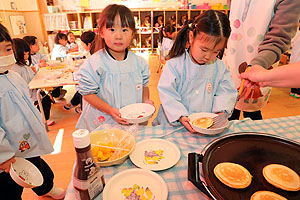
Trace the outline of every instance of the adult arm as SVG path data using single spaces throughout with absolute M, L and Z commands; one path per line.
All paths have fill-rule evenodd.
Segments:
M 250 65 L 259 65 L 267 69 L 269 67 L 280 59 L 282 53 L 283 53 L 289 48 L 291 41 L 297 30 L 298 26 L 298 22 L 300 14 L 299 9 L 300 11 L 300 1 L 290 0 L 278 0 L 275 4 L 274 11 L 274 15 L 270 23 L 269 29 L 265 35 L 264 40 L 259 46 L 258 51 L 258 55 L 251 61 Z
M 245 83 L 245 87 L 249 87 L 252 88 L 256 86 L 257 84 L 263 87 L 265 86 L 278 87 L 293 87 L 297 88 L 300 87 L 300 62 L 296 62 L 291 64 L 285 65 L 275 68 L 271 70 L 267 70 L 257 65 L 252 66 L 250 70 L 241 74 L 239 78 L 246 79 Z

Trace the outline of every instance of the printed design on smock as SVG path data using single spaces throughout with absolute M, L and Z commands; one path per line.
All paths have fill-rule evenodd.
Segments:
M 254 53 L 255 51 L 254 45 L 255 46 L 260 43 L 264 40 L 264 35 L 262 34 L 258 34 L 255 28 L 256 27 L 251 27 L 246 31 L 247 35 L 244 38 L 242 34 L 238 32 L 242 25 L 242 21 L 241 23 L 240 19 L 235 19 L 232 24 L 232 27 L 234 27 L 234 29 L 230 37 L 231 40 L 234 41 L 238 42 L 247 37 L 251 38 L 252 37 L 256 37 L 255 41 L 253 42 L 256 44 L 248 44 L 246 48 L 247 52 L 250 53 Z M 236 53 L 236 49 L 234 48 L 230 48 L 230 52 L 231 54 L 235 54 Z
M 208 82 L 206 88 L 207 92 L 210 93 L 212 92 L 212 83 L 210 82 Z
M 135 184 L 134 183 L 133 187 L 123 188 L 121 192 L 124 195 L 125 199 L 126 200 L 154 200 L 155 198 L 155 197 L 152 192 L 149 188 L 150 187 L 145 187 L 145 190 L 144 187 L 140 187 L 139 185 Z
M 156 150 L 146 151 L 144 152 L 145 160 L 145 164 L 153 165 L 154 164 L 158 164 L 161 160 L 165 158 L 163 155 L 164 150 L 158 149 L 160 150 Z
M 142 89 L 142 84 L 137 84 L 136 86 L 136 90 L 138 90 Z
M 26 133 L 28 134 L 24 134 L 23 137 L 25 140 L 20 140 L 19 143 L 20 143 L 19 148 L 20 151 L 23 152 L 28 149 L 30 149 L 30 146 L 27 140 L 30 138 L 30 133 Z
M 103 124 L 104 120 L 105 122 L 106 120 L 104 116 L 99 116 L 98 119 L 101 124 Z

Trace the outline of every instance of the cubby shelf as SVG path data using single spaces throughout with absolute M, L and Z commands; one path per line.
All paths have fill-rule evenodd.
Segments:
M 154 25 L 161 19 L 163 25 L 166 25 L 171 20 L 173 20 L 176 32 L 180 30 L 181 22 L 181 18 L 193 19 L 206 10 L 199 9 L 136 9 L 132 9 L 136 22 L 136 33 L 133 39 L 131 46 L 131 50 L 141 52 L 146 51 L 150 51 L 155 54 L 158 44 L 159 32 L 160 28 Z M 91 30 L 97 33 L 97 20 L 101 12 L 101 10 L 97 11 L 71 12 L 61 13 L 45 14 L 44 16 L 46 27 L 47 35 L 51 35 L 53 32 L 62 31 L 73 31 L 75 35 L 79 36 L 85 31 Z M 59 21 L 52 21 L 57 19 L 54 15 L 60 15 L 60 17 L 65 18 L 66 24 L 62 27 Z M 229 13 L 229 10 L 219 10 L 227 14 Z M 51 27 L 47 26 L 47 20 L 51 22 Z M 147 24 L 145 22 L 146 16 L 149 19 Z M 58 26 L 53 26 L 56 22 Z M 47 17 L 52 19 L 50 21 Z

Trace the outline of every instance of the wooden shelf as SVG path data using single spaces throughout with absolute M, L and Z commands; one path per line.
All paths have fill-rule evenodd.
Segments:
M 182 16 L 186 16 L 188 20 L 196 17 L 206 10 L 199 9 L 148 9 L 144 8 L 142 9 L 131 9 L 135 18 L 136 22 L 136 34 L 134 37 L 134 46 L 138 46 L 135 48 L 131 48 L 134 50 L 140 49 L 141 51 L 150 49 L 153 53 L 158 46 L 158 41 L 159 32 L 154 31 L 155 25 L 159 19 L 157 18 L 162 18 L 163 26 L 167 24 L 172 17 L 175 23 L 175 29 L 177 33 L 180 29 L 181 24 L 180 20 Z M 84 31 L 91 30 L 95 32 L 97 31 L 97 20 L 102 10 L 97 11 L 93 10 L 94 11 L 75 12 L 71 12 L 59 13 L 60 14 L 65 14 L 67 19 L 68 23 L 63 31 L 74 31 L 78 35 L 82 34 Z M 142 25 L 146 17 L 149 17 L 149 21 L 150 27 L 143 27 Z M 70 26 L 71 23 L 75 24 L 79 27 L 73 30 Z M 58 30 L 51 30 L 47 29 L 47 36 L 53 32 Z M 220 10 L 228 15 L 229 10 Z M 143 48 L 142 47 L 150 45 L 149 44 L 150 41 L 151 47 Z M 146 32 L 140 31 L 147 29 L 149 30 Z M 52 14 L 45 14 L 48 15 L 52 15 Z M 53 13 L 54 15 L 58 13 Z

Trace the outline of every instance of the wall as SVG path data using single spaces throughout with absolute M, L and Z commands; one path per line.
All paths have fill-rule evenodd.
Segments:
M 0 16 L 2 20 L 0 20 L 3 25 L 8 29 L 13 39 L 15 37 L 21 38 L 27 35 L 33 35 L 37 37 L 42 41 L 45 41 L 44 34 L 42 28 L 42 21 L 41 21 L 37 3 L 36 0 L 0 0 Z M 11 24 L 10 20 L 10 16 L 24 16 L 25 20 L 25 24 L 27 32 L 26 34 L 14 35 Z M 11 3 L 13 4 L 11 7 Z

